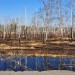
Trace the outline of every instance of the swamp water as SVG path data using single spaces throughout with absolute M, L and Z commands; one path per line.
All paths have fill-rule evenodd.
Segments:
M 75 71 L 75 58 L 61 58 L 47 57 L 37 57 L 33 56 L 27 57 L 28 56 L 22 57 L 16 57 L 18 56 L 14 57 L 10 57 L 0 56 L 0 71 L 8 71 L 6 70 L 11 71 L 38 71 L 53 70 L 70 70 Z M 66 67 L 63 66 L 64 64 L 65 66 Z

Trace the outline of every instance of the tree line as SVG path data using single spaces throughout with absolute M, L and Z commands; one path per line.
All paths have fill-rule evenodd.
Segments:
M 11 21 L 9 20 L 10 23 L 8 23 L 4 25 L 0 24 L 0 38 L 4 38 L 2 39 L 9 38 L 25 38 L 27 40 L 44 40 L 43 42 L 49 39 L 54 38 L 59 38 L 57 37 L 66 38 L 74 38 L 75 36 L 75 12 L 74 14 L 75 10 L 75 0 L 66 0 L 64 3 L 64 0 L 40 0 L 40 2 L 42 5 L 42 7 L 37 10 L 34 15 L 33 15 L 31 24 L 29 26 L 25 25 L 20 22 L 19 18 L 17 19 L 12 19 Z

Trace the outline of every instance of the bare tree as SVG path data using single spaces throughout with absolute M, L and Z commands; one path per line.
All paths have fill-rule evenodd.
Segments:
M 73 27 L 74 29 L 74 12 L 75 4 L 75 0 L 70 0 L 70 4 L 71 12 L 71 39 L 73 39 L 74 35 L 73 31 L 74 33 L 74 31 Z

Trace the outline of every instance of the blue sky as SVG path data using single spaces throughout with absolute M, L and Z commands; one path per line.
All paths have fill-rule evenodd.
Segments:
M 20 17 L 24 18 L 25 14 L 25 6 L 27 10 L 27 18 L 30 24 L 30 21 L 32 17 L 36 10 L 37 9 L 41 7 L 41 5 L 40 0 L 0 0 L 0 16 L 1 22 L 3 22 L 5 18 L 9 17 L 10 16 L 12 18 Z
M 8 18 L 7 17 L 11 16 L 9 17 L 14 18 L 20 17 L 24 19 L 25 17 L 25 7 L 27 10 L 27 21 L 29 25 L 31 22 L 31 20 L 37 8 L 38 9 L 42 7 L 42 2 L 41 4 L 40 0 L 0 0 L 0 22 L 3 23 L 6 21 L 4 20 Z M 66 9 L 63 9 L 63 12 L 65 12 L 64 10 L 68 11 L 66 12 L 68 13 L 66 16 L 69 16 L 67 15 L 69 14 L 70 17 L 70 9 L 66 7 L 64 8 Z M 63 4 L 67 4 L 67 2 L 70 0 L 62 0 L 63 2 Z M 70 4 L 68 4 L 68 5 L 69 5 Z M 62 4 L 62 6 L 63 6 L 63 5 Z

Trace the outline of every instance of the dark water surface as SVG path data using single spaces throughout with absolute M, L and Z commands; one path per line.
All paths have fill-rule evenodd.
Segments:
M 37 70 L 37 71 L 52 70 L 59 70 L 57 69 L 64 70 L 70 70 L 75 71 L 75 58 L 61 58 L 47 57 L 38 57 L 32 56 L 28 57 L 24 56 L 26 57 L 7 57 L 1 56 L 0 59 L 0 71 L 4 71 L 8 70 L 13 71 L 11 70 L 16 71 L 26 71 L 30 70 L 33 71 Z M 64 64 L 65 66 L 66 67 L 63 66 Z

